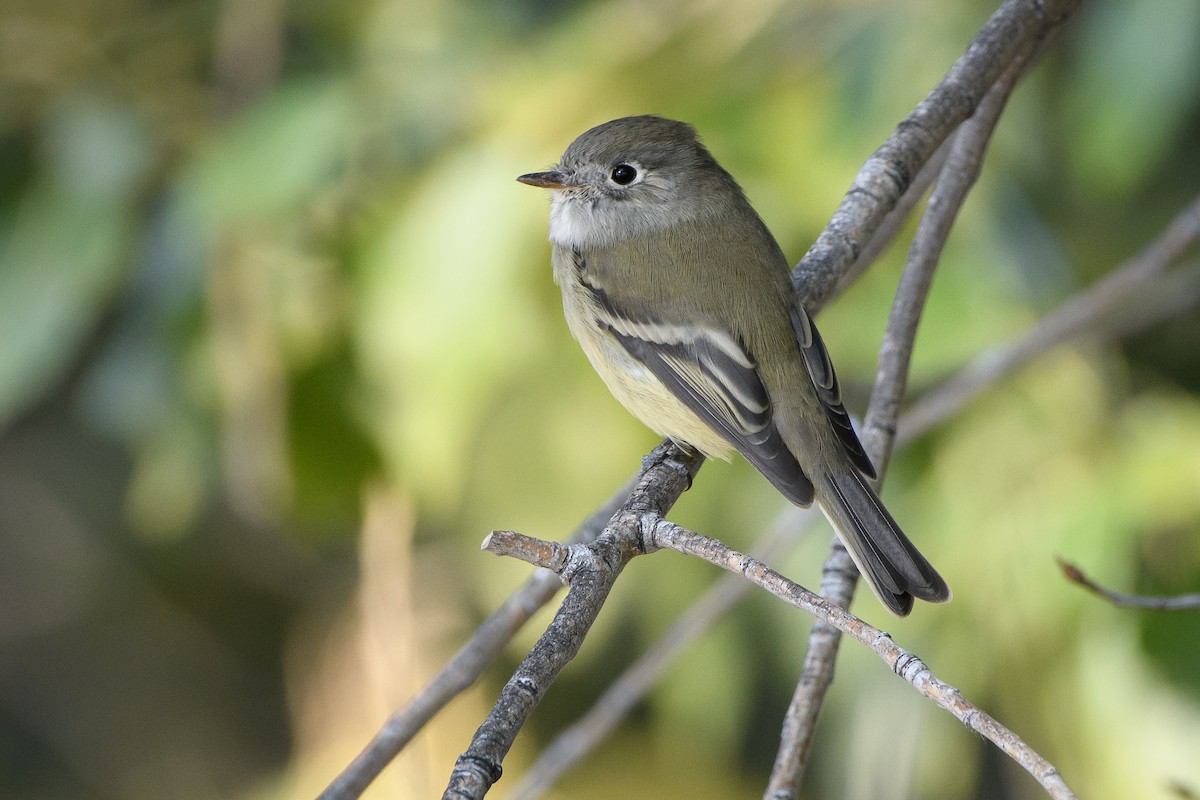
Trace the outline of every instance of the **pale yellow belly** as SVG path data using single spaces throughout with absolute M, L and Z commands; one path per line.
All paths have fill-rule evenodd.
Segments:
M 728 460 L 733 451 L 730 445 L 669 391 L 647 368 L 629 354 L 614 337 L 594 325 L 589 309 L 583 308 L 567 314 L 569 326 L 594 368 L 614 395 L 632 414 L 658 434 L 698 450 L 708 456 Z M 588 301 L 564 293 L 564 303 Z

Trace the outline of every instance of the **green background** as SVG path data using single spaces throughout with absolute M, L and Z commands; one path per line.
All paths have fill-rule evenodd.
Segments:
M 15 798 L 297 798 L 314 796 L 529 571 L 477 550 L 493 527 L 559 539 L 620 485 L 657 440 L 612 401 L 567 333 L 550 275 L 545 196 L 512 179 L 553 163 L 575 134 L 615 116 L 652 112 L 690 121 L 744 188 L 794 262 L 821 229 L 864 159 L 940 78 L 995 7 L 981 2 L 516 2 L 0 0 L 0 796 Z M 1174 797 L 1174 782 L 1200 792 L 1200 614 L 1115 610 L 1062 580 L 1053 559 L 1062 554 L 1111 586 L 1154 594 L 1200 590 L 1200 323 L 1195 310 L 1118 342 L 1089 338 L 1048 354 L 895 457 L 884 499 L 955 590 L 954 603 L 893 620 L 863 591 L 855 608 L 1041 751 L 1086 798 Z M 1044 314 L 1148 243 L 1200 187 L 1200 4 L 1088 2 L 1009 103 L 978 185 L 948 244 L 918 341 L 911 386 L 919 394 L 983 351 L 1020 335 Z M 556 798 L 759 797 L 803 653 L 809 619 L 758 593 L 687 652 L 613 739 L 563 781 Z M 806 797 L 1022 798 L 1041 795 L 1031 778 L 894 677 L 874 655 L 847 643 L 817 737 Z M 586 643 L 520 737 L 494 795 L 502 798 L 542 746 L 718 577 L 715 568 L 666 552 L 632 563 Z M 367 797 L 438 797 L 457 755 L 547 618 L 543 611 L 489 672 L 421 736 Z M 905 244 L 900 245 L 819 319 L 854 412 L 861 414 Z M 747 550 L 785 505 L 769 484 L 741 462 L 707 464 L 671 518 Z M 829 538 L 823 526 L 776 566 L 813 587 Z

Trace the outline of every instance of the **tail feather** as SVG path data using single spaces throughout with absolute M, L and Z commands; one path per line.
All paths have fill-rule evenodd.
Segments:
M 818 501 L 846 546 L 859 570 L 881 602 L 899 616 L 907 615 L 912 607 L 914 597 L 931 602 L 944 602 L 950 599 L 951 592 L 944 580 L 908 539 L 874 492 L 856 472 L 826 477 L 818 494 Z

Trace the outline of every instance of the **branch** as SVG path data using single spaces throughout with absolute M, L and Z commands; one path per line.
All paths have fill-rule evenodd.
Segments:
M 916 177 L 894 206 L 883 217 L 880 224 L 856 258 L 847 268 L 840 279 L 835 294 L 839 294 L 855 282 L 882 254 L 892 243 L 896 236 L 901 232 L 927 190 L 941 172 L 950 149 L 951 140 L 947 140 L 921 168 Z M 806 309 L 815 312 L 806 302 Z
M 933 91 L 898 126 L 896 130 L 866 161 L 829 223 L 794 270 L 793 281 L 799 295 L 813 314 L 831 298 L 843 275 L 854 262 L 923 165 L 964 120 L 972 115 L 979 103 L 1010 65 L 1034 52 L 1042 39 L 1062 24 L 1081 0 L 1007 0 L 987 23 Z
M 928 147 L 937 147 L 974 108 L 974 101 L 961 102 L 988 92 L 973 119 L 959 131 L 913 245 L 886 330 L 872 401 L 863 432 L 863 445 L 877 466 L 881 481 L 893 446 L 900 405 L 905 392 L 916 328 L 940 253 L 965 196 L 977 178 L 986 146 L 1011 90 L 1047 37 L 1076 5 L 1069 2 L 1040 18 L 1037 10 L 1008 2 L 996 13 L 944 79 L 866 163 L 831 222 L 794 272 L 797 286 L 827 284 L 821 277 L 859 259 L 860 241 L 874 242 L 879 223 L 886 221 L 896 193 L 912 198 L 903 179 L 908 172 L 888 170 L 888 165 L 908 152 L 920 163 Z M 818 621 L 809 632 L 809 645 L 794 695 L 783 722 L 780 746 L 764 797 L 782 800 L 798 796 L 821 705 L 832 681 L 840 640 L 839 631 Z M 842 543 L 835 537 L 822 571 L 820 593 L 846 609 L 852 600 L 858 573 Z M 1012 49 L 999 48 L 996 37 L 1006 38 Z M 926 126 L 931 118 L 941 124 L 933 130 Z M 1011 34 L 1020 29 L 1028 33 L 1025 38 Z M 882 194 L 863 188 L 871 186 L 882 188 Z M 943 109 L 948 113 L 934 114 L 932 109 Z
M 593 543 L 566 545 L 545 543 L 511 532 L 493 532 L 484 542 L 485 549 L 524 558 L 537 565 L 557 570 L 570 587 L 552 622 L 503 689 L 491 712 L 474 735 L 468 748 L 457 760 L 443 796 L 444 800 L 459 798 L 481 798 L 502 774 L 502 763 L 517 734 L 561 670 L 576 655 L 619 574 L 630 559 L 644 551 L 642 532 L 645 518 L 661 518 L 689 486 L 704 457 L 686 452 L 666 441 L 646 458 L 642 473 L 628 499 Z
M 1108 314 L 1097 320 L 1088 333 L 1101 341 L 1122 339 L 1189 311 L 1200 302 L 1200 262 L 1194 261 L 1177 268 L 1136 291 L 1121 305 L 1121 314 Z
M 969 728 L 989 740 L 1032 775 L 1053 799 L 1066 800 L 1076 797 L 1057 769 L 1005 726 L 969 702 L 953 687 L 937 678 L 918 657 L 897 645 L 888 634 L 862 621 L 847 611 L 786 578 L 756 559 L 733 550 L 719 541 L 701 535 L 665 520 L 657 520 L 644 535 L 648 551 L 651 546 L 670 549 L 700 558 L 746 579 L 796 608 L 807 612 L 871 649 L 898 675 Z
M 1099 585 L 1087 576 L 1078 566 L 1059 557 L 1057 561 L 1067 579 L 1119 607 L 1136 608 L 1154 610 L 1194 610 L 1200 608 L 1200 594 L 1189 594 L 1167 597 L 1153 597 L 1122 593 Z
M 319 796 L 317 800 L 352 800 L 361 796 L 369 785 L 423 727 L 455 697 L 474 683 L 523 625 L 562 588 L 562 581 L 550 571 L 537 571 L 479 626 L 469 640 L 409 703 L 390 717 L 363 750 Z M 628 497 L 635 484 L 636 477 L 619 490 L 572 533 L 567 542 L 585 542 L 594 540 Z
M 1013 87 L 1028 65 L 1036 47 L 1018 54 L 984 99 L 973 117 L 958 130 L 914 239 L 885 330 L 875 384 L 862 433 L 862 443 L 878 469 L 881 483 L 893 448 L 898 417 L 905 392 L 917 328 L 944 244 L 969 192 L 980 174 L 984 152 Z M 833 679 L 840 638 L 837 629 L 818 621 L 809 632 L 809 645 L 793 698 L 785 715 L 777 757 L 764 796 L 770 800 L 784 800 L 797 797 L 809 755 L 819 711 Z M 822 572 L 820 593 L 841 608 L 849 608 L 859 575 L 842 543 L 835 537 Z
M 746 596 L 752 585 L 736 575 L 725 575 L 690 607 L 662 637 L 623 672 L 594 703 L 588 711 L 554 738 L 512 791 L 511 800 L 534 800 L 544 794 L 562 775 L 594 749 L 641 700 L 673 660 Z M 801 534 L 807 532 L 816 516 L 814 511 L 789 506 L 776 521 L 769 536 L 756 547 L 756 557 L 765 560 L 773 559 L 795 543 Z
M 886 471 L 895 439 L 896 423 L 907 388 L 912 353 L 919 323 L 942 251 L 969 192 L 980 174 L 984 153 L 1008 98 L 1028 62 L 1016 61 L 984 99 L 975 116 L 959 130 L 917 231 L 892 307 L 882 344 L 876 378 L 862 433 L 864 446 L 872 453 L 881 474 Z
M 1111 316 L 1117 324 L 1124 322 L 1123 314 L 1117 314 L 1115 309 L 1131 295 L 1162 274 L 1200 240 L 1200 194 L 1170 222 L 1159 237 L 1136 255 L 1117 266 L 1112 272 L 1085 291 L 1072 297 L 1055 311 L 1042 319 L 1032 333 L 1010 344 L 982 354 L 953 379 L 921 397 L 908 412 L 901 440 L 908 441 L 921 435 L 937 422 L 954 414 L 989 385 L 1009 374 L 1035 357 Z

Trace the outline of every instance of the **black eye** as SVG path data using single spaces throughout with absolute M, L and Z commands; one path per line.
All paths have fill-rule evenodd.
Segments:
M 610 176 L 613 182 L 622 186 L 630 184 L 638 175 L 637 169 L 631 165 L 622 163 L 615 166 L 612 170 Z

